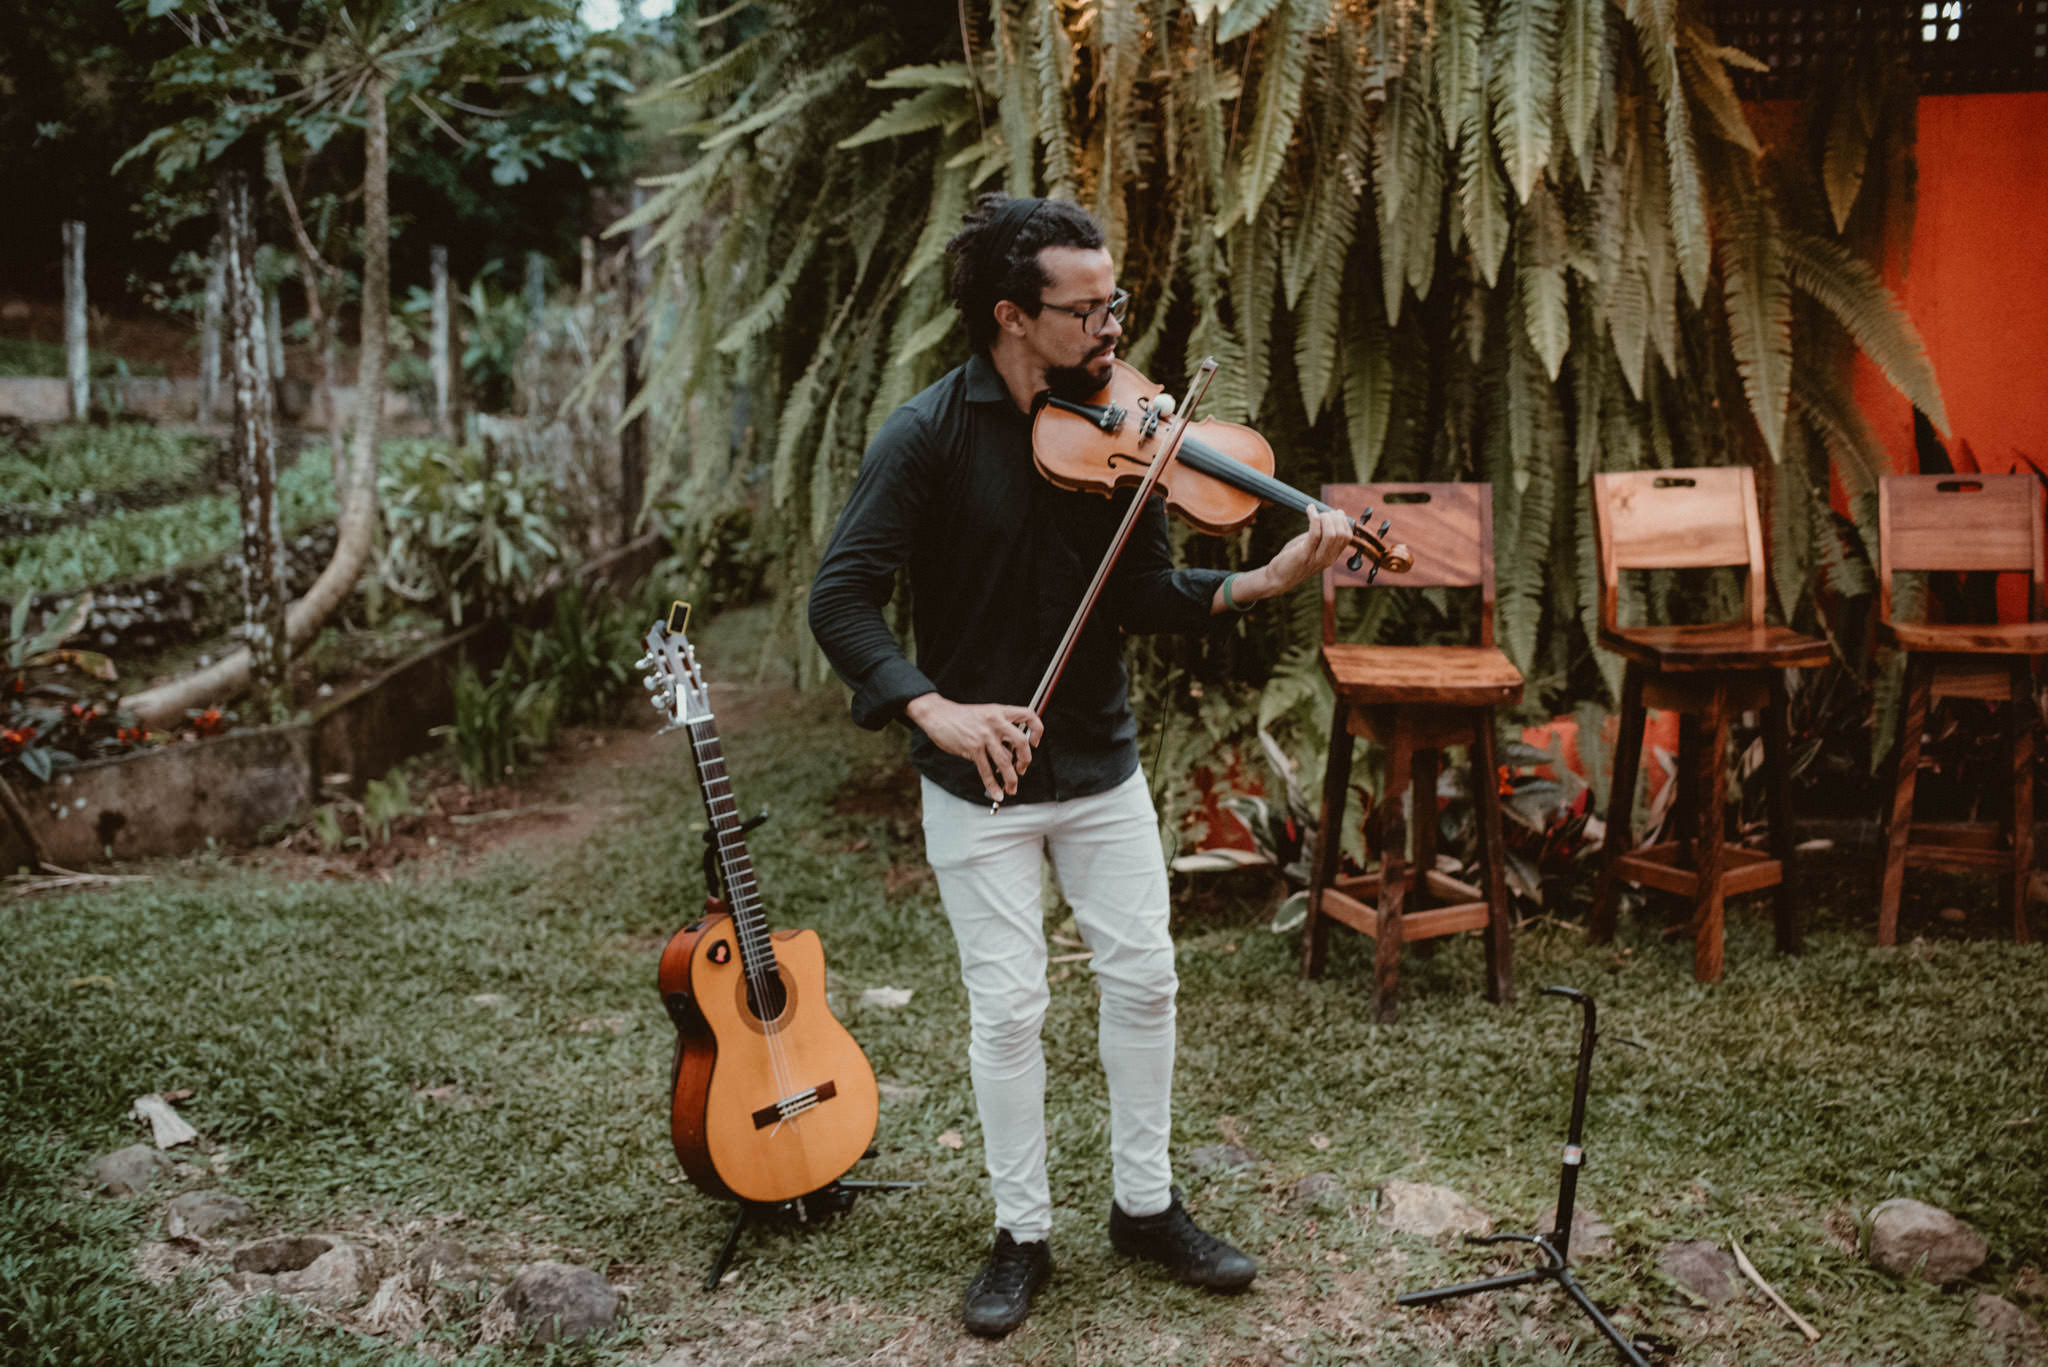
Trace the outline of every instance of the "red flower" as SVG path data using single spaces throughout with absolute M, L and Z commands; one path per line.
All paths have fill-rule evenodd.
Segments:
M 1498 767 L 1497 780 L 1497 792 L 1499 796 L 1508 797 L 1514 794 L 1514 781 L 1508 766 L 1503 765 Z

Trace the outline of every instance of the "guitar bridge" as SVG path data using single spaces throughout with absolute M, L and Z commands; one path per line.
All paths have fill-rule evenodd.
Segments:
M 836 1083 L 830 1080 L 755 1111 L 751 1117 L 756 1129 L 766 1129 L 792 1118 L 836 1096 Z

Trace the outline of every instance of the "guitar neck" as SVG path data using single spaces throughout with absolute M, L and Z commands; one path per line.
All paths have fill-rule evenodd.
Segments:
M 776 964 L 766 919 L 763 913 L 738 810 L 726 772 L 721 743 L 711 719 L 687 724 L 694 760 L 710 823 L 729 910 L 735 925 L 741 959 L 748 972 L 774 976 Z

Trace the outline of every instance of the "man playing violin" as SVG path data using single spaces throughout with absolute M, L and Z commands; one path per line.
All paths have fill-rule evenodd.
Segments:
M 815 638 L 852 691 L 853 720 L 870 729 L 905 720 L 922 785 L 924 835 L 970 999 L 969 1058 L 995 1211 L 994 1249 L 968 1285 L 962 1315 L 971 1332 L 996 1337 L 1020 1325 L 1051 1270 L 1041 1025 L 1050 999 L 1039 879 L 1047 855 L 1089 948 L 1100 991 L 1099 1052 L 1108 1083 L 1113 1194 L 1107 1233 L 1118 1252 L 1154 1262 L 1181 1281 L 1223 1293 L 1244 1290 L 1257 1271 L 1251 1258 L 1195 1225 L 1171 1180 L 1169 1155 L 1177 980 L 1157 819 L 1141 769 L 1121 647 L 1123 633 L 1198 630 L 1214 616 L 1290 590 L 1347 554 L 1350 528 L 1342 514 L 1322 510 L 1264 566 L 1238 573 L 1173 567 L 1163 504 L 1156 496 L 1140 518 L 1041 718 L 1026 707 L 1131 498 L 1061 491 L 1034 471 L 1031 418 L 1041 393 L 1086 400 L 1105 385 L 1127 307 L 1097 221 L 1068 201 L 983 195 L 948 245 L 951 291 L 973 349 L 969 359 L 894 412 L 873 440 L 813 583 L 808 616 Z M 882 613 L 901 571 L 909 572 L 915 664 L 894 640 Z

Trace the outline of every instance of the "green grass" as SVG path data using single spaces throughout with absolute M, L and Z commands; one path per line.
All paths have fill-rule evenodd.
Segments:
M 240 541 L 238 494 L 204 494 L 162 507 L 113 512 L 103 517 L 0 545 L 0 596 L 78 589 L 167 569 L 230 549 Z M 306 525 L 335 515 L 329 452 L 323 444 L 308 448 L 292 466 L 280 461 L 278 487 L 280 519 L 287 537 Z
M 0 337 L 0 377 L 65 377 L 68 373 L 67 348 L 62 344 Z M 90 375 L 97 379 L 110 379 L 125 376 L 161 376 L 166 373 L 163 364 L 155 362 L 130 363 L 115 354 L 92 349 L 88 362 Z
M 1325 981 L 1299 981 L 1295 946 L 1244 917 L 1184 923 L 1176 1154 L 1235 1135 L 1262 1160 L 1234 1174 L 1180 1174 L 1197 1216 L 1259 1257 L 1263 1274 L 1250 1296 L 1224 1302 L 1162 1283 L 1106 1249 L 1106 1118 L 1086 971 L 1058 978 L 1046 1030 L 1057 1275 L 1026 1329 L 989 1349 L 963 1353 L 956 1298 L 990 1236 L 952 941 L 928 881 L 888 894 L 888 870 L 921 866 L 913 806 L 842 815 L 831 800 L 851 780 L 874 792 L 901 762 L 893 741 L 854 730 L 836 697 L 777 698 L 723 725 L 739 800 L 775 813 L 751 841 L 772 921 L 821 931 L 842 1005 L 871 985 L 916 989 L 902 1011 L 843 1009 L 881 1076 L 916 1092 L 884 1100 L 877 1155 L 853 1175 L 927 1182 L 919 1191 L 866 1197 L 836 1226 L 745 1237 L 730 1285 L 708 1299 L 696 1287 L 725 1233 L 726 1211 L 682 1183 L 667 1142 L 665 1089 L 672 1036 L 652 992 L 656 950 L 698 907 L 699 808 L 680 737 L 652 764 L 618 770 L 613 796 L 633 813 L 547 860 L 508 856 L 381 884 L 290 883 L 203 858 L 107 893 L 4 905 L 10 983 L 0 1014 L 0 1337 L 9 1361 L 191 1364 L 394 1361 L 401 1351 L 273 1308 L 228 1325 L 185 1313 L 203 1278 L 150 1288 L 129 1271 L 136 1242 L 160 1237 L 162 1200 L 192 1178 L 125 1205 L 79 1196 L 74 1179 L 88 1159 L 138 1137 L 122 1113 L 142 1092 L 191 1087 L 181 1111 L 227 1156 L 219 1182 L 257 1205 L 262 1233 L 338 1227 L 402 1250 L 416 1221 L 443 1224 L 502 1272 L 544 1255 L 597 1267 L 632 1288 L 625 1340 L 558 1354 L 563 1361 L 650 1360 L 685 1346 L 703 1362 L 1314 1363 L 1607 1364 L 1612 1358 L 1554 1292 L 1403 1312 L 1393 1294 L 1481 1273 L 1480 1254 L 1391 1234 L 1373 1222 L 1373 1191 L 1391 1177 L 1453 1185 L 1511 1230 L 1528 1229 L 1552 1198 L 1577 1038 L 1576 1013 L 1534 989 L 1563 981 L 1597 994 L 1606 1042 L 1596 1062 L 1582 1196 L 1615 1226 L 1616 1256 L 1582 1267 L 1594 1295 L 1627 1324 L 1679 1345 L 1683 1363 L 1951 1363 L 1973 1361 L 1970 1290 L 2006 1291 L 2025 1266 L 2048 1263 L 2043 950 L 1992 942 L 1873 950 L 1862 908 L 1827 908 L 1803 958 L 1774 957 L 1761 910 L 1738 907 L 1722 986 L 1693 984 L 1690 950 L 1629 919 L 1619 947 L 1592 950 L 1570 928 L 1531 928 L 1516 944 L 1517 1003 L 1486 1006 L 1476 943 L 1406 961 L 1399 1025 L 1369 1024 L 1367 945 L 1339 934 Z M 1978 1287 L 1947 1294 L 1893 1280 L 1830 1244 L 1827 1227 L 1901 1194 L 1935 1202 L 1975 1222 L 1992 1244 Z M 1715 1312 L 1692 1306 L 1654 1267 L 1664 1243 L 1732 1237 L 1826 1338 L 1810 1350 L 1756 1297 Z M 739 614 L 698 634 L 712 680 L 739 681 L 758 654 L 757 616 Z M 1288 1189 L 1312 1170 L 1337 1174 L 1349 1202 L 1316 1213 L 1291 1206 Z M 578 1028 L 617 1015 L 623 1033 Z
M 174 433 L 143 424 L 108 425 L 69 424 L 45 428 L 36 447 L 26 453 L 0 444 L 0 505 L 13 505 L 44 512 L 58 512 L 78 501 L 81 494 L 109 495 L 141 492 L 196 483 L 208 475 L 213 456 L 212 443 L 205 438 Z

